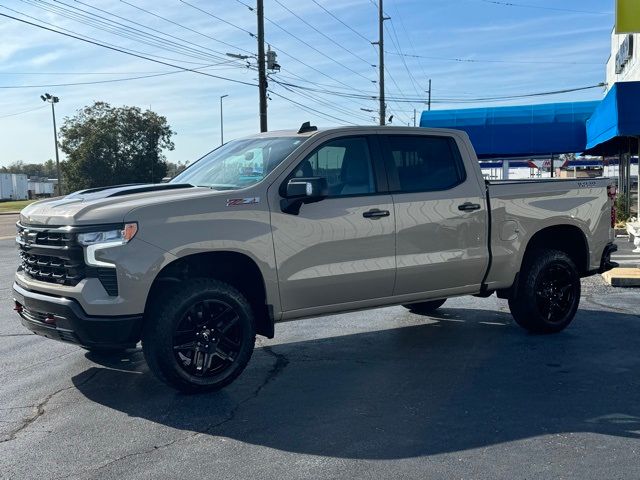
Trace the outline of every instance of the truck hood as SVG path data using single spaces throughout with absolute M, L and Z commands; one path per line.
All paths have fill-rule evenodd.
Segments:
M 27 225 L 45 225 L 56 226 L 118 223 L 122 222 L 126 214 L 134 208 L 157 203 L 187 196 L 198 196 L 212 193 L 211 189 L 185 184 L 134 184 L 91 189 L 75 192 L 66 196 L 36 202 L 23 209 L 20 215 L 21 223 Z

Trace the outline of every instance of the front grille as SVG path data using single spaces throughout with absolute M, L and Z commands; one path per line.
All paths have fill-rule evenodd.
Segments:
M 18 224 L 18 232 L 17 239 L 21 264 L 20 269 L 27 275 L 35 280 L 69 286 L 75 286 L 83 279 L 87 277 L 97 277 L 109 295 L 118 296 L 118 288 L 117 277 L 115 268 L 93 268 L 85 265 L 83 248 L 77 241 L 78 228 L 64 227 L 35 227 Z
M 21 261 L 21 267 L 25 274 L 37 280 L 46 282 L 72 286 L 77 285 L 86 275 L 86 270 L 84 262 L 82 248 L 76 241 L 76 234 L 65 228 L 26 227 L 19 224 L 17 239 Z

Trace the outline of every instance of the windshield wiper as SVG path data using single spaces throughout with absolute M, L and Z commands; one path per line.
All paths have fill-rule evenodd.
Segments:
M 219 185 L 213 184 L 215 185 L 198 185 L 198 187 L 209 188 L 213 190 L 219 191 L 230 190 L 234 190 L 239 188 L 238 186 L 234 185 L 223 184 Z

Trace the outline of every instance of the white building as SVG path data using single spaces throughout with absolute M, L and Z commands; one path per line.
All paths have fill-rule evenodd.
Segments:
M 0 176 L 0 200 L 25 200 L 28 198 L 27 183 L 27 175 L 21 174 L 2 173 Z
M 611 36 L 611 54 L 607 62 L 606 75 L 607 91 L 613 84 L 617 82 L 640 81 L 640 34 L 616 34 L 614 29 Z

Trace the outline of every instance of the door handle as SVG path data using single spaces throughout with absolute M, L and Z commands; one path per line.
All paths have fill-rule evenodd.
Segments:
M 387 210 L 373 209 L 363 213 L 363 217 L 367 218 L 376 219 L 377 219 L 390 216 L 390 212 Z
M 471 211 L 478 210 L 482 207 L 480 206 L 482 205 L 469 202 L 466 202 L 458 206 L 459 211 Z

